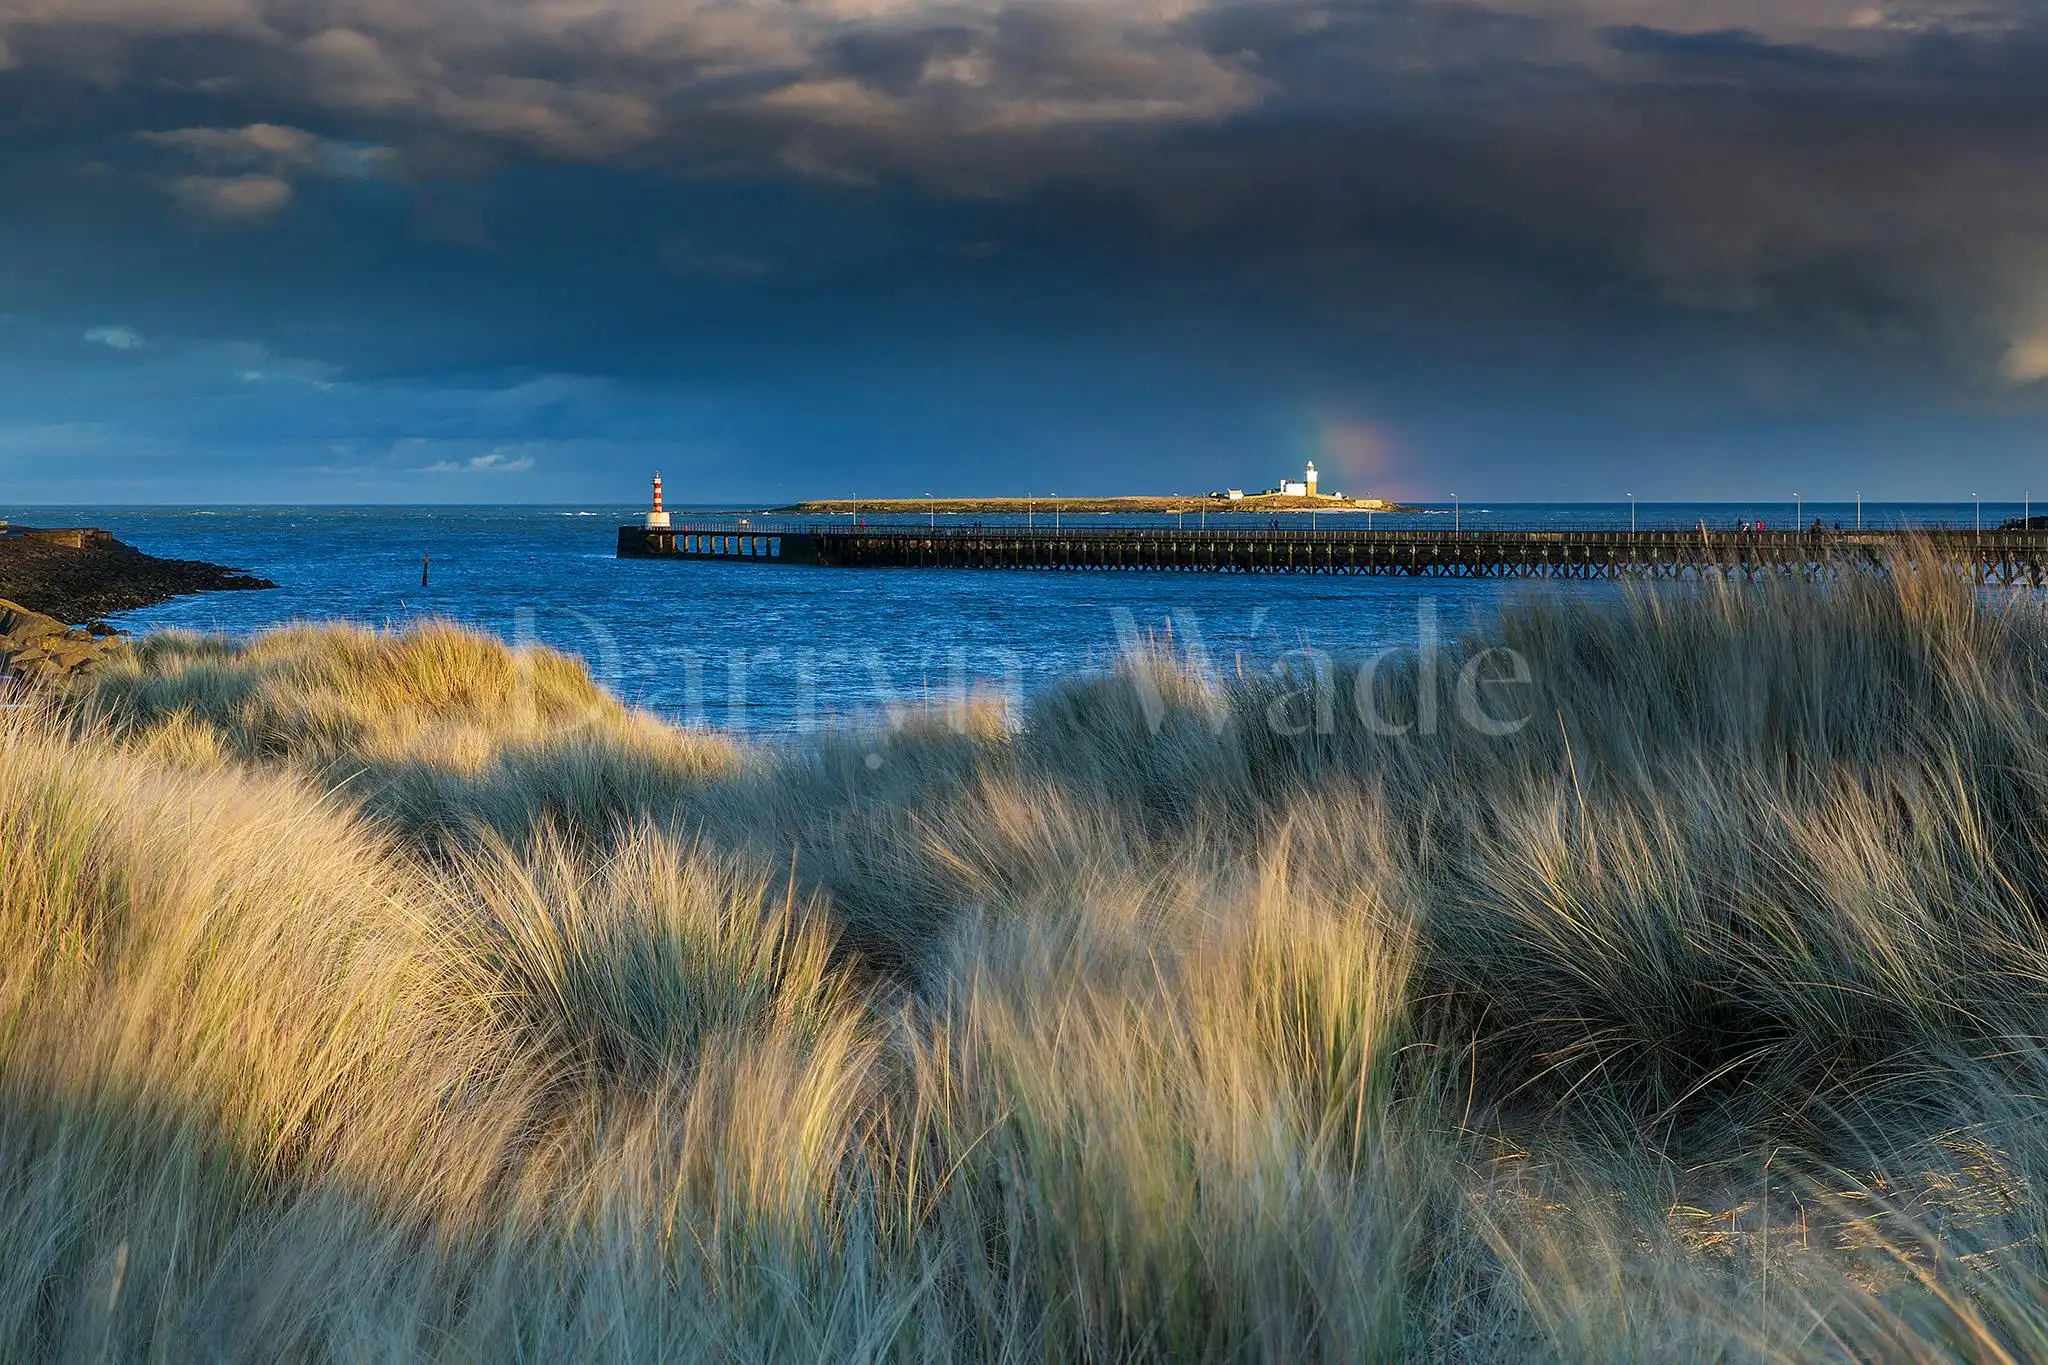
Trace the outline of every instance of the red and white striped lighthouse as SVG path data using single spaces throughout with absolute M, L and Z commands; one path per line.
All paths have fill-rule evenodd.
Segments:
M 664 509 L 662 479 L 657 471 L 653 477 L 652 494 L 652 506 L 646 518 L 645 525 L 646 529 L 668 529 L 671 523 L 669 513 Z

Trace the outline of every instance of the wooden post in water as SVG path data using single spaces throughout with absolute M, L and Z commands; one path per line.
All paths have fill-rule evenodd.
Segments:
M 422 576 L 421 583 L 422 587 L 428 586 L 430 565 L 430 555 L 423 555 L 422 564 Z

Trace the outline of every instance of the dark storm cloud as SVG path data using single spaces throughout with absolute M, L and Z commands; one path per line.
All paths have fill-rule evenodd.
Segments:
M 127 93 L 64 109 L 64 134 L 83 146 L 131 132 L 164 153 L 153 173 L 186 208 L 226 219 L 262 219 L 285 208 L 323 146 L 395 147 L 418 176 L 472 159 L 547 158 L 726 175 L 778 171 L 858 182 L 907 175 L 942 193 L 1019 196 L 1059 179 L 1143 197 L 1167 232 L 1229 234 L 1247 249 L 1346 248 L 1421 233 L 1553 258 L 1690 307 L 1781 311 L 1849 333 L 1911 327 L 1955 356 L 2025 378 L 2048 369 L 2048 303 L 2038 285 L 2048 200 L 2029 171 L 2048 148 L 2047 22 L 2032 4 L 1667 3 L 1405 0 L 1050 4 L 852 0 L 816 5 L 689 3 L 482 4 L 482 0 L 0 0 L 0 38 L 20 80 L 48 74 Z
M 522 442 L 673 436 L 652 414 L 677 403 L 731 450 L 745 421 L 655 385 L 810 384 L 809 394 L 903 391 L 963 370 L 962 348 L 979 347 L 1043 388 L 1059 368 L 1141 348 L 1206 390 L 1357 385 L 1442 415 L 1478 380 L 1504 406 L 1595 402 L 1667 413 L 1928 404 L 2007 412 L 2048 377 L 2048 18 L 2032 0 L 1158 0 L 829 0 L 803 5 L 712 0 L 0 0 L 0 192 L 11 197 L 0 304 L 53 335 L 122 328 L 151 344 L 97 357 L 133 364 L 133 405 L 184 356 L 203 369 L 240 344 L 301 358 L 335 388 L 222 376 L 213 398 L 190 398 L 179 440 L 220 443 L 307 423 L 396 470 L 539 475 L 550 459 Z M 553 407 L 489 402 L 552 374 L 595 383 Z M 1099 426 L 1107 389 L 1047 418 Z M 408 435 L 482 446 L 393 455 Z M 1155 414 L 1171 408 L 1170 383 L 1133 381 Z M 61 405 L 20 401 L 43 427 L 63 427 Z

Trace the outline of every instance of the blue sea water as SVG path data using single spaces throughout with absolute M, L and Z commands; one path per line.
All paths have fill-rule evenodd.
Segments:
M 278 582 L 278 590 L 193 596 L 114 618 L 130 632 L 175 627 L 242 635 L 286 621 L 342 619 L 389 627 L 424 617 L 448 617 L 516 641 L 535 640 L 576 653 L 620 697 L 684 723 L 772 734 L 793 733 L 886 709 L 978 692 L 1018 699 L 1073 673 L 1106 666 L 1136 638 L 1202 648 L 1218 668 L 1262 668 L 1298 648 L 1351 656 L 1415 645 L 1429 629 L 1449 636 L 1482 622 L 1508 594 L 1533 591 L 1608 594 L 1611 585 L 1318 576 L 829 569 L 768 564 L 615 559 L 616 526 L 640 519 L 641 507 L 0 507 L 0 517 L 34 525 L 98 525 L 153 554 L 230 564 Z M 1459 505 L 1401 517 L 1377 514 L 1374 525 L 1627 528 L 1632 510 L 1626 505 Z M 1740 518 L 1791 528 L 1796 509 L 1786 504 L 1639 505 L 1638 526 L 1731 526 Z M 1974 505 L 1866 505 L 1865 525 L 1973 524 Z M 1855 506 L 1807 503 L 1797 515 L 1854 525 Z M 732 519 L 733 509 L 678 509 L 676 521 Z M 1985 526 L 2021 513 L 2020 505 L 1984 504 Z M 1364 514 L 1319 514 L 1317 525 L 1364 524 Z M 1111 525 L 1111 517 L 1072 518 L 1080 525 Z M 751 513 L 752 525 L 769 529 L 779 520 Z M 428 586 L 420 586 L 422 558 L 431 556 Z

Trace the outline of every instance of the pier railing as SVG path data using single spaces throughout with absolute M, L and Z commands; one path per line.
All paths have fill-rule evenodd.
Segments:
M 1954 529 L 1899 531 L 1653 529 L 1335 528 L 1244 526 L 1213 529 L 1170 526 L 863 525 L 845 522 L 777 522 L 737 518 L 712 524 L 694 521 L 669 528 L 621 527 L 620 557 L 772 561 L 830 566 L 1133 571 L 1281 572 L 1450 577 L 1667 578 L 1789 573 L 1816 576 L 1853 565 L 1884 570 L 1897 558 L 1933 558 L 1972 569 L 1982 582 L 2041 585 L 2048 582 L 2048 531 Z
M 998 534 L 1057 540 L 1093 536 L 1172 538 L 1198 535 L 1209 538 L 1328 540 L 1332 538 L 1506 541 L 1566 543 L 1591 538 L 1646 545 L 1667 543 L 1675 537 L 1750 540 L 1760 543 L 1795 544 L 1818 538 L 1849 542 L 1861 538 L 1890 545 L 1903 537 L 1966 538 L 2016 537 L 2048 542 L 2048 529 L 2026 530 L 1932 521 L 1858 528 L 1773 526 L 1762 530 L 1738 530 L 1732 525 L 1707 523 L 1644 525 L 1636 529 L 1548 523 L 1478 522 L 1469 516 L 1463 525 L 1437 524 L 1409 515 L 1388 514 L 1378 524 L 1364 525 L 1354 515 L 1335 523 L 1310 524 L 1306 514 L 1287 514 L 1283 520 L 1213 519 L 1205 527 L 1191 517 L 1181 526 L 1157 516 L 1117 521 L 1079 515 L 1056 527 L 1042 517 L 1034 524 L 946 519 L 933 524 L 911 520 L 786 519 L 764 514 L 752 517 L 704 518 L 674 524 L 676 534 L 850 534 L 956 537 Z

